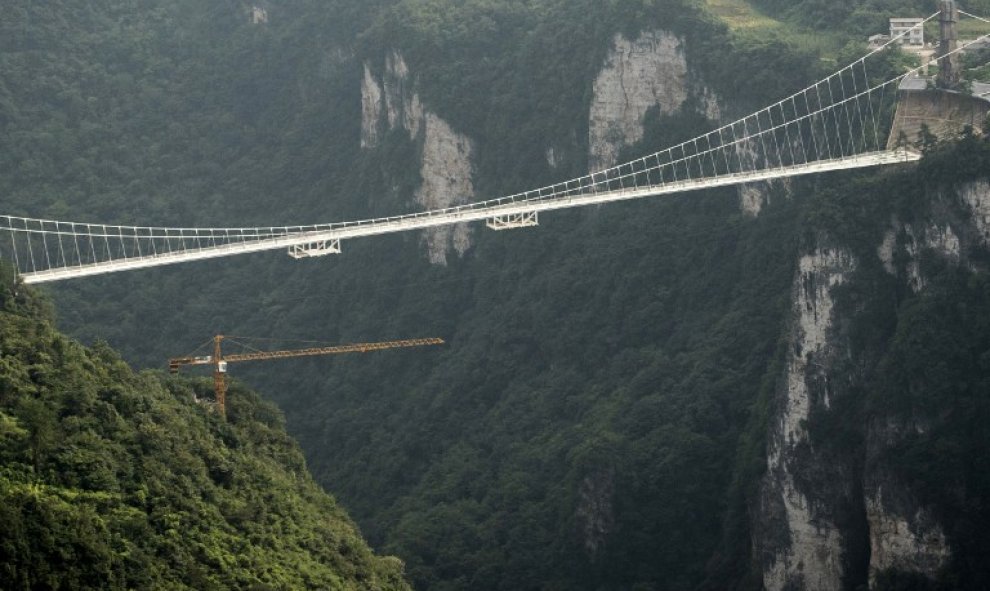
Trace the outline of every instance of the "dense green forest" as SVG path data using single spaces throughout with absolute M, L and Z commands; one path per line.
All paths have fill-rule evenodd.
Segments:
M 312 481 L 298 445 L 285 433 L 282 412 L 253 392 L 239 387 L 233 389 L 226 422 L 211 408 L 212 384 L 204 380 L 166 379 L 161 372 L 134 373 L 106 344 L 86 348 L 55 331 L 50 304 L 35 292 L 17 283 L 11 269 L 0 268 L 0 503 L 0 587 L 6 589 L 407 589 L 399 559 L 375 557 L 343 510 Z
M 508 234 L 474 231 L 471 250 L 442 267 L 427 263 L 419 236 L 392 236 L 346 243 L 342 258 L 293 262 L 279 253 L 89 279 L 50 289 L 63 328 L 85 342 L 108 341 L 132 364 L 156 367 L 216 333 L 338 342 L 441 335 L 449 344 L 442 349 L 301 360 L 232 370 L 282 409 L 317 481 L 337 496 L 375 547 L 400 557 L 417 589 L 759 589 L 749 518 L 764 467 L 767 424 L 784 360 L 796 259 L 826 234 L 871 262 L 892 214 L 910 222 L 938 212 L 940 195 L 990 169 L 985 140 L 969 137 L 963 147 L 935 149 L 917 171 L 833 175 L 770 188 L 768 207 L 756 218 L 742 214 L 733 189 L 543 216 L 540 228 Z M 404 54 L 424 104 L 475 141 L 474 180 L 480 199 L 586 172 L 592 84 L 614 36 L 659 28 L 680 35 L 691 74 L 722 98 L 724 116 L 747 112 L 817 79 L 845 57 L 860 55 L 865 34 L 883 30 L 886 15 L 931 11 L 923 1 L 752 3 L 796 25 L 789 34 L 733 32 L 698 2 L 674 0 L 270 0 L 266 24 L 252 24 L 242 2 L 103 0 L 96 2 L 15 2 L 0 22 L 0 185 L 5 213 L 107 222 L 206 225 L 310 223 L 410 211 L 420 178 L 418 144 L 396 132 L 372 150 L 360 150 L 362 66 L 380 69 L 390 50 Z M 890 452 L 897 468 L 945 518 L 956 551 L 942 581 L 946 588 L 981 588 L 986 472 L 978 459 L 985 437 L 986 276 L 930 258 L 928 291 L 916 295 L 873 263 L 844 288 L 842 310 L 861 364 L 847 370 L 865 395 L 808 425 L 817 445 L 859 459 L 867 416 L 925 413 L 939 418 L 935 427 Z M 333 507 L 303 476 L 304 463 L 279 429 L 278 412 L 242 388 L 234 388 L 228 427 L 191 401 L 208 395 L 204 385 L 139 374 L 127 391 L 148 389 L 161 412 L 199 432 L 172 445 L 203 461 L 195 480 L 186 463 L 150 475 L 179 473 L 241 511 L 273 516 L 262 479 L 226 489 L 209 470 L 215 449 L 230 449 L 230 464 L 264 441 L 264 473 L 318 507 Z M 639 154 L 712 125 L 690 109 L 670 115 L 649 114 L 645 139 L 625 152 Z M 186 562 L 229 559 L 226 537 L 239 527 L 221 511 L 203 516 L 199 554 L 180 554 Z M 245 574 L 244 581 L 296 587 L 302 572 L 323 573 L 300 549 L 267 575 Z M 74 506 L 99 516 L 108 501 L 53 469 L 47 484 L 86 500 Z M 394 561 L 374 559 L 355 541 L 366 583 L 395 576 Z M 260 565 L 278 548 L 326 531 L 251 541 Z M 22 479 L 55 464 L 55 445 L 36 466 L 21 434 Z M 117 498 L 131 505 L 133 492 L 114 471 L 121 459 L 107 467 Z M 894 572 L 879 582 L 893 589 L 931 583 Z M 154 566 L 163 576 L 205 576 L 215 561 L 202 570 Z M 554 168 L 544 157 L 547 146 L 562 146 L 563 160 Z M 104 346 L 96 357 L 126 373 Z M 911 372 L 933 358 L 941 373 Z M 130 555 L 154 555 L 156 537 Z M 5 422 L 5 433 L 21 433 L 24 423 Z M 112 562 L 119 553 L 92 542 Z M 142 423 L 136 420 L 118 428 L 132 434 Z M 827 29 L 826 44 L 807 30 Z M 975 270 L 988 260 L 974 252 Z

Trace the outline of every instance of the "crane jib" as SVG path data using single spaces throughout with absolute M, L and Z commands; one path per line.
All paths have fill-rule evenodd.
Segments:
M 363 353 L 390 349 L 437 345 L 446 343 L 442 338 L 427 338 L 352 344 L 291 350 L 265 351 L 228 355 L 223 355 L 220 344 L 224 339 L 224 335 L 217 335 L 213 338 L 214 354 L 210 356 L 188 356 L 169 359 L 169 373 L 177 373 L 182 366 L 191 365 L 214 365 L 214 383 L 217 407 L 221 415 L 225 416 L 225 404 L 227 363 L 240 362 L 348 353 Z

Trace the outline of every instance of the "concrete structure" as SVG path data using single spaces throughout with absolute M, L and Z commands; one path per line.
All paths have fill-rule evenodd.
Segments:
M 926 125 L 931 133 L 941 139 L 951 138 L 959 135 L 965 126 L 971 126 L 977 134 L 985 131 L 987 116 L 990 111 L 990 98 L 976 94 L 988 91 L 987 85 L 974 86 L 973 95 L 933 88 L 930 79 L 918 77 L 909 77 L 904 79 L 899 89 L 898 105 L 888 142 L 888 149 L 894 149 L 906 141 L 911 146 L 918 140 L 922 124 Z
M 959 60 L 957 27 L 959 20 L 959 15 L 955 0 L 940 0 L 940 41 L 938 53 L 939 57 L 939 72 L 936 83 L 939 88 L 951 90 L 958 90 L 961 86 L 961 65 Z
M 923 26 L 924 18 L 890 18 L 890 38 L 894 39 L 903 34 L 905 36 L 897 41 L 902 45 L 922 47 L 925 45 Z

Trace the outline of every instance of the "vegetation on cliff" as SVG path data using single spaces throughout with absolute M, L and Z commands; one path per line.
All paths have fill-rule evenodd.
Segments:
M 369 590 L 406 589 L 399 559 L 375 557 L 343 510 L 312 481 L 298 446 L 284 433 L 281 412 L 255 394 L 238 386 L 232 391 L 226 423 L 203 400 L 212 396 L 207 382 L 164 378 L 159 372 L 134 373 L 106 344 L 86 348 L 54 331 L 48 304 L 32 291 L 16 283 L 10 270 L 2 265 L 0 285 L 0 589 L 362 589 Z

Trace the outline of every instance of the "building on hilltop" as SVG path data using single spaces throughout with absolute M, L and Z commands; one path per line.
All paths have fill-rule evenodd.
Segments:
M 895 39 L 902 34 L 905 36 L 898 40 L 901 45 L 923 47 L 925 43 L 923 26 L 924 18 L 910 18 L 890 18 L 889 22 L 890 26 L 890 38 Z

